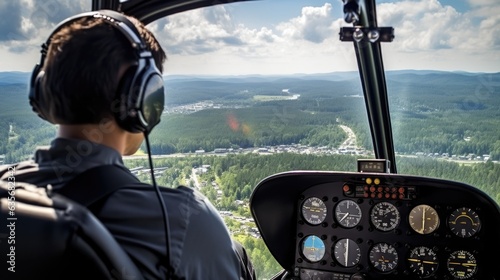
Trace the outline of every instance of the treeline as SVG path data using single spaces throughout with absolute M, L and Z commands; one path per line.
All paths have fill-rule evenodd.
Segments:
M 237 199 L 242 200 L 249 199 L 251 193 L 260 180 L 279 172 L 296 170 L 356 171 L 356 161 L 358 157 L 345 155 L 304 155 L 288 153 L 268 155 L 249 154 L 245 155 L 210 156 L 196 156 L 155 159 L 155 167 L 169 167 L 159 179 L 161 184 L 165 186 L 174 186 L 180 184 L 189 184 L 189 178 L 192 168 L 210 164 L 210 172 L 204 178 L 209 181 L 215 181 L 219 184 L 225 198 L 229 203 L 213 201 L 222 210 L 237 210 L 233 203 Z M 398 173 L 441 178 L 467 183 L 482 190 L 494 199 L 500 204 L 500 165 L 490 162 L 465 165 L 457 163 L 427 158 L 417 158 L 397 157 L 397 163 Z M 145 159 L 125 161 L 129 167 L 143 166 L 148 167 Z M 148 179 L 150 175 L 146 174 L 144 180 Z
M 33 154 L 37 146 L 49 145 L 51 139 L 55 136 L 56 132 L 55 126 L 44 121 L 33 113 L 28 101 L 27 88 L 25 84 L 14 84 L 10 85 L 0 85 L 0 155 L 5 155 L 4 163 L 13 163 L 30 158 Z
M 301 103 L 279 101 L 257 104 L 253 107 L 234 109 L 212 109 L 184 115 L 166 115 L 151 135 L 151 147 L 153 154 L 163 154 L 192 152 L 202 149 L 208 151 L 212 151 L 217 148 L 240 148 L 272 146 L 291 144 L 301 144 L 315 146 L 322 146 L 337 147 L 346 139 L 346 135 L 338 125 L 343 124 L 353 127 L 363 143 L 369 136 L 361 129 L 361 125 L 356 126 L 356 122 L 361 122 L 365 115 L 358 117 L 352 112 L 344 112 L 342 108 L 352 107 L 352 102 L 361 103 L 363 100 L 340 98 L 331 100 L 322 100 L 317 107 L 321 110 L 313 110 L 307 105 L 312 101 Z M 323 108 L 330 103 L 337 104 L 335 108 Z
M 455 155 L 459 156 L 471 153 L 480 156 L 489 154 L 491 159 L 496 160 L 500 160 L 500 140 L 498 136 L 500 132 L 500 113 L 490 111 L 470 113 L 455 110 L 442 113 L 427 113 L 413 114 L 404 118 L 394 117 L 393 128 L 397 136 L 395 139 L 395 150 L 401 153 L 408 154 L 417 152 L 432 153 Z
M 482 74 L 433 73 L 422 75 L 415 75 L 409 74 L 393 75 L 393 79 L 388 81 L 388 86 L 396 151 L 402 153 L 409 154 L 417 152 L 457 155 L 458 156 L 472 154 L 479 156 L 489 154 L 492 160 L 500 160 L 500 111 L 500 89 L 497 85 L 500 81 L 500 73 Z

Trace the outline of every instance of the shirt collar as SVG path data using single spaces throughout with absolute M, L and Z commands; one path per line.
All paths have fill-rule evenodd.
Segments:
M 117 165 L 124 166 L 122 158 L 119 152 L 110 147 L 87 140 L 81 139 L 55 138 L 51 143 L 50 148 L 40 148 L 35 153 L 35 162 L 41 166 L 50 164 L 51 166 L 55 162 L 71 170 L 76 173 L 82 172 L 90 168 L 102 165 Z

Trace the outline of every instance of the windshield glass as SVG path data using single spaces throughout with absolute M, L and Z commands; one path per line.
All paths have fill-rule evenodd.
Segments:
M 295 0 L 291 1 L 268 0 L 220 5 L 181 13 L 157 20 L 148 25 L 167 53 L 164 75 L 166 92 L 165 107 L 161 121 L 150 134 L 151 148 L 154 158 L 156 181 L 164 187 L 186 185 L 197 189 L 206 195 L 219 210 L 234 237 L 248 249 L 260 279 L 268 279 L 282 269 L 270 254 L 261 238 L 248 208 L 248 203 L 254 187 L 264 178 L 278 172 L 293 170 L 357 171 L 357 158 L 375 158 L 353 43 L 339 41 L 339 29 L 345 25 L 342 1 Z M 444 178 L 468 183 L 484 191 L 500 204 L 500 29 L 500 6 L 497 0 L 415 0 L 411 1 L 377 1 L 378 25 L 394 27 L 395 35 L 393 42 L 381 43 L 385 69 L 398 173 Z M 9 2 L 0 5 L 0 16 L 12 19 L 1 25 L 0 101 L 0 164 L 8 164 L 31 158 L 37 146 L 49 145 L 57 129 L 32 114 L 25 89 L 32 69 L 39 60 L 39 48 L 57 22 L 76 13 L 90 10 L 90 1 L 25 1 Z M 125 158 L 126 165 L 143 181 L 150 182 L 146 146 L 136 154 Z

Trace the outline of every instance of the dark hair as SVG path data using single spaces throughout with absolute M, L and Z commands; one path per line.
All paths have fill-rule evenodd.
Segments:
M 122 32 L 100 18 L 82 18 L 62 28 L 52 36 L 43 68 L 45 73 L 42 81 L 42 85 L 47 102 L 47 110 L 55 119 L 56 123 L 65 124 L 96 124 L 107 118 L 113 118 L 113 103 L 117 96 L 120 81 L 118 75 L 119 71 L 135 62 L 137 52 L 132 47 L 130 42 Z M 157 68 L 162 71 L 166 55 L 153 34 L 139 21 L 132 17 L 126 17 L 135 25 L 148 48 L 152 52 Z

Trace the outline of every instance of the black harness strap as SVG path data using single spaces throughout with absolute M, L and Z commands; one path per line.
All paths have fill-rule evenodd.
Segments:
M 122 167 L 114 165 L 103 165 L 89 169 L 81 173 L 72 179 L 57 192 L 58 193 L 71 199 L 87 207 L 88 207 L 101 200 L 120 188 L 130 184 L 140 182 L 137 178 L 126 169 Z

